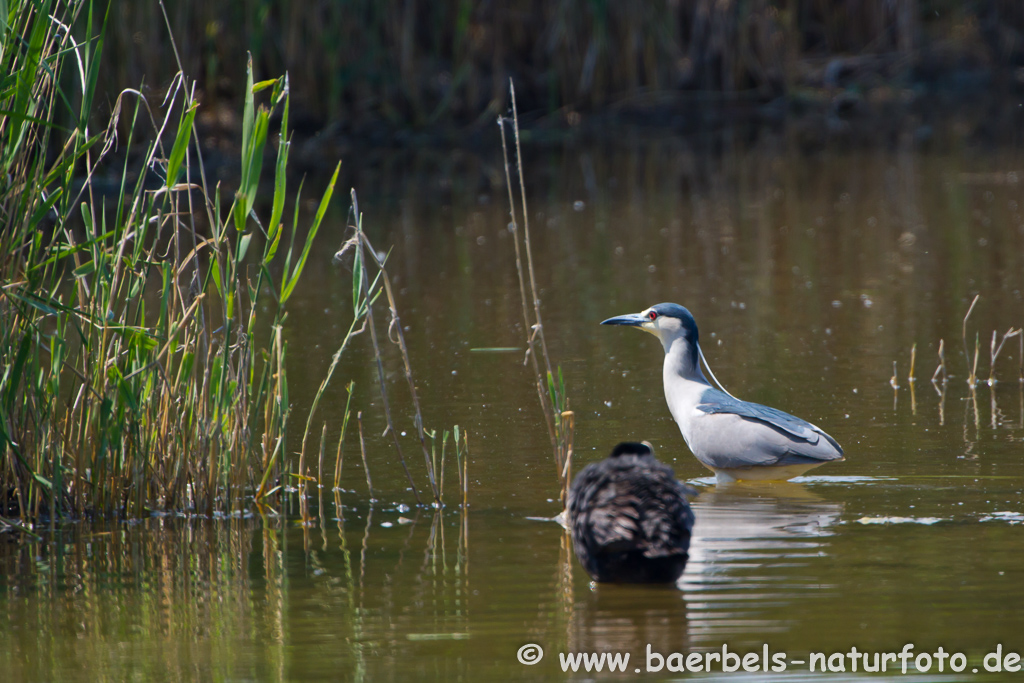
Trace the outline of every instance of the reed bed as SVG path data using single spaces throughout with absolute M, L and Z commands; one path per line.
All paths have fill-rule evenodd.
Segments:
M 298 478 L 304 498 L 309 480 L 324 485 L 325 423 L 315 469 L 306 465 L 307 443 L 319 400 L 350 340 L 367 325 L 374 336 L 373 302 L 383 291 L 387 295 L 416 409 L 416 422 L 435 501 L 441 503 L 387 272 L 356 221 L 354 240 L 360 255 L 353 277 L 353 320 L 311 408 L 296 463 L 287 441 L 291 419 L 285 329 L 289 299 L 294 295 L 333 196 L 338 166 L 306 226 L 299 212 L 303 188 L 289 189 L 291 83 L 288 75 L 255 83 L 252 59 L 247 64 L 241 120 L 241 175 L 234 195 L 208 183 L 196 132 L 199 86 L 180 69 L 162 101 L 151 101 L 141 89 L 123 89 L 104 128 L 92 129 L 95 90 L 104 51 L 106 20 L 91 1 L 9 2 L 10 23 L 0 36 L 0 209 L 0 522 L 22 530 L 39 521 L 92 515 L 137 517 L 162 510 L 231 515 L 254 501 L 262 505 L 284 488 L 289 472 Z M 350 402 L 338 441 L 334 480 L 337 487 Z M 458 448 L 464 502 L 468 436 Z M 273 186 L 261 185 L 265 158 L 272 161 Z M 378 275 L 365 266 L 364 246 Z M 114 177 L 103 193 L 97 179 Z M 56 123 L 63 117 L 75 121 L 70 129 Z M 270 135 L 272 117 L 281 131 Z
M 151 102 L 136 89 L 121 92 L 109 127 L 96 133 L 89 128 L 92 98 L 104 38 L 91 2 L 14 4 L 17 22 L 3 53 L 3 69 L 17 84 L 2 107 L 12 112 L 2 120 L 3 162 L 3 288 L 0 336 L 1 454 L 0 506 L 24 519 L 89 514 L 139 516 L 155 510 L 190 510 L 207 514 L 238 510 L 245 492 L 265 497 L 280 475 L 290 412 L 283 321 L 333 192 L 336 170 L 302 243 L 296 243 L 299 216 L 284 220 L 289 146 L 289 85 L 287 76 L 254 84 L 250 61 L 242 119 L 241 180 L 233 199 L 208 186 L 194 132 L 196 85 L 180 72 L 163 103 Z M 271 115 L 282 116 L 269 217 L 255 210 Z M 108 170 L 109 153 L 118 145 L 144 150 L 135 163 L 123 161 L 114 197 L 99 197 L 91 180 Z M 52 124 L 53 113 L 69 100 L 59 87 L 72 79 L 80 100 L 77 127 L 66 133 Z M 58 138 L 62 154 L 53 160 L 44 153 L 51 138 Z M 97 31 L 76 43 L 71 25 Z M 22 37 L 30 49 L 13 49 Z M 264 305 L 273 313 L 260 319 Z

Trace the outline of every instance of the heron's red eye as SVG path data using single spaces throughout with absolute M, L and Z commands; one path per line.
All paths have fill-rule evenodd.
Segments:
M 656 319 L 658 314 L 654 311 L 650 311 L 648 315 L 649 319 L 653 321 L 654 320 Z

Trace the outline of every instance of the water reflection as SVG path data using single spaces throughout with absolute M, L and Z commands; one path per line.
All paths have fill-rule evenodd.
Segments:
M 964 354 L 941 356 L 933 392 L 901 397 L 892 411 L 891 363 L 918 343 L 918 362 L 961 336 L 964 313 L 975 292 L 984 292 L 972 320 L 984 336 L 1013 324 L 1024 299 L 1024 204 L 1019 183 L 991 183 L 964 173 L 1021 168 L 1020 153 L 1009 148 L 960 155 L 900 148 L 805 154 L 784 134 L 716 139 L 708 149 L 672 139 L 647 146 L 526 153 L 538 273 L 552 352 L 560 360 L 579 428 L 576 466 L 637 430 L 672 459 L 682 478 L 702 475 L 664 407 L 657 350 L 599 329 L 597 320 L 656 301 L 679 300 L 699 313 L 715 373 L 742 397 L 780 407 L 821 424 L 845 446 L 848 458 L 823 477 L 764 487 L 702 485 L 689 567 L 675 588 L 601 586 L 593 591 L 560 530 L 525 519 L 559 512 L 547 434 L 521 354 L 471 353 L 470 349 L 516 346 L 524 334 L 500 165 L 435 149 L 425 162 L 401 158 L 355 179 L 376 245 L 394 245 L 394 276 L 427 425 L 461 424 L 479 444 L 469 464 L 470 512 L 402 508 L 414 502 L 386 437 L 368 337 L 359 337 L 337 374 L 355 381 L 353 405 L 364 411 L 368 459 L 350 458 L 338 497 L 244 519 L 80 523 L 43 532 L 45 543 L 0 536 L 0 677 L 6 680 L 438 680 L 558 679 L 557 651 L 609 648 L 641 655 L 646 643 L 667 652 L 697 647 L 755 649 L 763 642 L 793 651 L 896 650 L 906 642 L 938 642 L 979 656 L 1018 633 L 1024 594 L 1022 530 L 1024 394 L 1006 360 L 987 396 L 967 389 Z M 288 322 L 293 415 L 304 416 L 350 318 L 351 296 L 326 250 L 309 261 Z M 321 410 L 334 421 L 344 414 L 349 392 L 337 381 L 325 393 Z M 527 641 L 542 644 L 548 656 L 534 668 L 518 664 L 515 651 Z M 323 230 L 329 248 L 345 224 L 345 205 Z M 940 519 L 939 523 L 840 523 L 845 520 Z M 374 494 L 387 503 L 370 504 L 365 485 L 372 468 Z M 413 415 L 409 401 L 395 398 L 395 415 Z M 396 348 L 381 349 L 400 367 Z
M 826 500 L 801 484 L 792 482 L 739 482 L 703 491 L 693 502 L 696 519 L 687 570 L 679 581 L 688 605 L 690 637 L 695 644 L 729 642 L 738 634 L 785 632 L 792 625 L 782 617 L 789 602 L 813 599 L 835 588 L 830 582 L 821 578 L 821 569 L 816 564 L 827 553 L 828 541 L 843 510 L 843 504 Z
M 577 600 L 569 627 L 568 648 L 574 652 L 631 652 L 633 657 L 643 656 L 647 644 L 656 652 L 668 653 L 688 650 L 691 644 L 687 600 L 679 590 L 671 586 L 647 585 L 603 584 L 596 585 Z

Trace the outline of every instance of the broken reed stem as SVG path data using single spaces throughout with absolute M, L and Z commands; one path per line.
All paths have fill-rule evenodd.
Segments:
M 938 351 L 939 363 L 932 377 L 933 384 L 937 382 L 937 378 L 940 373 L 942 374 L 942 382 L 944 383 L 948 382 L 948 378 L 946 372 L 944 352 L 944 340 L 940 338 L 940 343 Z
M 916 382 L 915 373 L 916 351 L 916 341 L 912 346 L 911 352 L 910 369 L 908 375 L 908 382 L 912 383 Z
M 366 310 L 365 314 L 368 321 L 371 341 L 375 357 L 383 407 L 387 423 L 387 431 L 391 433 L 401 464 L 418 504 L 422 502 L 401 450 L 397 432 L 394 427 L 390 409 L 382 358 L 377 336 L 373 312 L 373 298 L 370 294 L 368 277 L 363 277 L 362 281 Z M 355 217 L 355 228 L 358 238 L 358 242 L 355 246 L 364 270 L 366 262 L 364 243 L 362 236 L 362 217 L 358 207 L 358 201 L 354 188 L 351 193 L 353 210 Z
M 298 467 L 298 474 L 300 475 L 299 482 L 299 492 L 300 498 L 304 500 L 306 495 L 305 466 L 305 452 L 304 450 L 300 452 Z
M 962 339 L 964 348 L 965 360 L 969 365 L 971 358 L 967 344 L 966 329 L 967 321 L 981 295 L 977 294 L 974 298 L 963 320 L 962 327 Z M 969 368 L 969 376 L 967 382 L 969 386 L 974 387 L 976 383 L 976 375 L 974 370 Z M 977 338 L 976 340 L 976 350 L 974 367 L 976 370 L 977 352 Z
M 443 433 L 442 443 L 441 460 L 439 474 L 439 500 L 443 498 L 444 472 L 446 449 L 446 445 L 449 433 L 446 429 Z
M 462 479 L 463 487 L 463 509 L 466 510 L 468 503 L 468 463 L 469 455 L 468 432 L 464 432 L 463 436 L 465 449 L 463 453 L 462 463 L 463 471 Z
M 1015 329 L 1011 327 L 1003 336 L 997 347 L 996 343 L 997 333 L 994 329 L 990 347 L 990 373 L 988 381 L 990 386 L 994 385 L 996 381 L 994 377 L 994 367 L 996 360 L 1001 352 L 1004 345 L 1008 339 L 1022 334 L 1022 329 Z
M 404 372 L 408 383 L 414 409 L 415 424 L 424 456 L 432 491 L 436 502 L 440 502 L 440 495 L 433 466 L 427 450 L 422 414 L 411 367 L 408 351 L 389 276 L 382 260 L 378 258 L 376 251 L 362 230 L 360 220 L 358 234 L 379 270 L 390 309 L 391 319 L 388 329 L 389 339 L 393 330 L 398 340 L 392 339 L 400 348 L 403 361 Z M 353 189 L 353 202 L 356 202 L 355 191 Z
M 973 361 L 969 383 L 972 389 L 977 385 L 977 368 L 980 350 L 980 334 L 976 333 L 974 356 Z
M 334 480 L 334 489 L 339 489 L 342 472 L 343 458 L 343 445 L 350 416 L 350 409 L 354 386 L 354 381 L 350 381 L 346 388 L 348 395 L 344 414 L 342 427 L 338 442 L 336 457 Z
M 323 485 L 323 462 L 326 444 L 327 432 L 327 424 L 325 420 L 323 424 L 319 453 L 317 482 L 318 484 L 318 489 L 322 489 Z
M 506 183 L 510 204 L 511 224 L 515 248 L 517 273 L 521 298 L 522 312 L 527 345 L 527 357 L 524 362 L 532 362 L 535 378 L 537 391 L 553 447 L 556 443 L 556 437 L 553 414 L 540 370 L 534 345 L 535 341 L 532 331 L 533 327 L 529 318 L 529 308 L 526 291 L 519 239 L 516 208 L 511 179 L 505 131 L 505 119 L 499 117 L 498 122 L 500 126 Z
M 339 484 L 342 472 L 343 452 L 344 430 L 339 437 L 336 452 L 336 457 L 334 477 L 334 484 L 333 489 L 336 490 L 339 488 Z
M 367 461 L 362 423 L 362 411 L 357 412 L 357 421 L 360 445 L 360 449 L 362 461 L 364 468 L 369 495 L 371 500 L 373 499 L 373 490 L 370 472 Z
M 890 384 L 894 390 L 898 390 L 899 388 L 897 374 L 897 361 L 893 360 L 893 373 L 890 379 Z
M 572 480 L 571 473 L 571 467 L 572 457 L 574 453 L 574 429 L 575 415 L 573 411 L 564 411 L 561 415 L 563 425 L 568 424 L 568 428 L 564 432 L 566 436 L 565 453 L 564 465 L 562 469 L 561 478 L 562 485 L 561 496 L 563 506 L 567 504 L 569 487 Z
M 463 484 L 462 461 L 460 449 L 459 438 L 460 434 L 458 425 L 454 425 L 454 443 L 456 462 L 456 468 L 459 484 L 459 490 L 462 491 L 464 485 Z

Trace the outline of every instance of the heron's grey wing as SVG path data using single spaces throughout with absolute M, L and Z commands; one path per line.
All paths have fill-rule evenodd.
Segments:
M 809 452 L 807 456 L 819 459 L 832 460 L 842 456 L 843 450 L 832 437 L 816 426 L 800 418 L 771 407 L 736 399 L 716 389 L 709 388 L 703 394 L 697 408 L 707 414 L 732 414 L 768 425 L 786 434 L 795 443 L 804 442 L 813 447 L 819 444 L 823 437 L 832 448 L 821 452 L 828 452 L 834 449 L 835 453 L 830 457 L 823 458 L 817 457 Z M 811 448 L 810 452 L 817 452 L 822 449 Z

